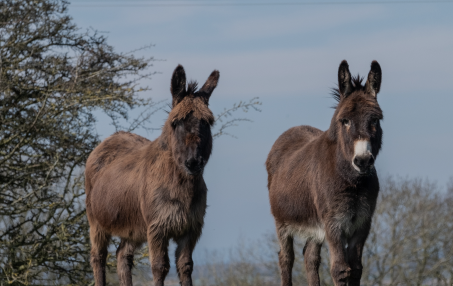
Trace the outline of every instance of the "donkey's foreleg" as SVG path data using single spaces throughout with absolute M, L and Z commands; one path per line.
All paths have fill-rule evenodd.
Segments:
M 134 256 L 134 251 L 138 245 L 136 243 L 123 239 L 122 239 L 120 244 L 117 250 L 117 271 L 120 283 L 121 286 L 132 286 L 132 271 Z
M 111 236 L 95 225 L 90 226 L 91 253 L 90 251 L 91 257 L 91 264 L 93 269 L 95 281 L 95 286 L 106 286 L 106 281 L 105 272 L 106 260 L 108 253 L 108 245 L 110 241 Z
M 289 235 L 285 228 L 286 227 L 279 227 L 277 224 L 277 235 L 279 242 L 280 250 L 278 254 L 279 258 L 279 263 L 281 278 L 281 286 L 292 286 L 292 271 L 295 255 L 294 257 L 293 241 L 293 237 Z
M 177 246 L 178 244 L 175 254 L 176 260 L 177 270 L 181 284 L 181 286 L 192 286 L 192 280 L 191 276 L 193 271 L 193 266 L 192 253 L 195 247 L 197 241 L 200 234 L 195 232 L 196 231 L 191 231 L 186 235 L 176 240 Z
M 345 247 L 346 245 L 346 239 L 341 229 L 337 229 L 328 226 L 326 229 L 326 237 L 329 245 L 330 259 L 330 269 L 332 278 L 335 286 L 346 286 L 349 280 L 351 273 L 351 269 L 347 261 L 347 255 Z
M 170 263 L 168 253 L 168 249 L 169 239 L 163 235 L 156 234 L 152 233 L 153 234 L 148 234 L 148 241 L 150 262 L 152 270 L 154 285 L 157 286 L 163 286 L 165 278 L 169 271 L 170 267 Z
M 320 243 L 311 239 L 308 239 L 303 250 L 305 268 L 306 268 L 308 284 L 310 286 L 320 286 L 319 273 L 319 268 L 321 260 L 320 251 L 321 251 L 322 243 Z
M 362 258 L 363 248 L 371 227 L 371 221 L 367 221 L 359 230 L 357 230 L 354 234 L 348 241 L 347 255 L 349 264 L 351 268 L 351 275 L 348 286 L 360 286 L 360 281 L 361 279 L 363 266 L 362 265 Z

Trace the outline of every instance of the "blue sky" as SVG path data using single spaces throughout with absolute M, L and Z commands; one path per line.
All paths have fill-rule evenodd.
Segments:
M 231 131 L 239 138 L 221 137 L 214 142 L 213 155 L 206 168 L 205 179 L 209 188 L 207 213 L 203 235 L 195 252 L 205 249 L 225 249 L 237 243 L 238 238 L 255 239 L 275 229 L 268 202 L 267 179 L 264 163 L 271 146 L 281 133 L 295 125 L 311 125 L 324 130 L 328 128 L 334 110 L 330 108 L 335 102 L 329 95 L 330 88 L 336 86 L 338 66 L 343 59 L 348 60 L 352 74 L 367 75 L 372 60 L 377 60 L 383 69 L 383 80 L 378 100 L 384 113 L 384 145 L 376 165 L 380 177 L 395 176 L 429 178 L 444 187 L 453 173 L 453 139 L 451 109 L 453 105 L 453 3 L 336 5 L 197 7 L 154 7 L 143 5 L 151 1 L 134 2 L 143 6 L 125 5 L 115 7 L 107 2 L 96 2 L 101 7 L 90 7 L 90 3 L 74 0 L 69 9 L 69 13 L 79 27 L 108 31 L 109 42 L 119 52 L 126 52 L 148 44 L 156 44 L 152 49 L 141 51 L 137 54 L 164 60 L 155 62 L 151 70 L 162 72 L 147 83 L 153 90 L 144 95 L 157 100 L 170 99 L 169 85 L 172 71 L 179 64 L 183 65 L 189 78 L 203 83 L 214 68 L 220 71 L 220 81 L 210 100 L 212 110 L 216 113 L 238 101 L 259 97 L 263 103 L 260 113 L 237 114 L 252 119 L 254 123 L 245 123 Z M 104 138 L 113 132 L 106 118 L 99 117 L 98 131 Z M 153 127 L 160 127 L 166 117 L 163 112 L 153 119 Z M 139 130 L 139 134 L 154 140 L 159 135 L 159 131 L 149 134 Z

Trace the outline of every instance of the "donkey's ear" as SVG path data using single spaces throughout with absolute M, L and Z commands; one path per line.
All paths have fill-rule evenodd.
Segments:
M 171 88 L 170 88 L 172 95 L 173 99 L 172 101 L 173 107 L 181 101 L 186 95 L 186 77 L 184 69 L 181 65 L 178 65 L 174 71 L 172 76 L 171 83 Z
M 338 76 L 338 85 L 340 93 L 343 98 L 349 96 L 353 89 L 353 87 L 351 77 L 348 64 L 346 60 L 343 60 L 340 65 L 339 67 Z
M 199 91 L 199 94 L 203 96 L 206 100 L 207 103 L 213 91 L 216 87 L 219 79 L 219 72 L 218 70 L 214 70 L 209 77 L 205 83 Z
M 368 78 L 365 87 L 366 92 L 369 93 L 375 97 L 376 97 L 380 90 L 381 83 L 382 79 L 382 73 L 381 68 L 378 62 L 374 60 L 371 64 L 371 69 L 368 75 Z

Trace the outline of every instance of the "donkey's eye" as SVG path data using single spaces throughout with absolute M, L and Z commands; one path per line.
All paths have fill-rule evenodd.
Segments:
M 372 119 L 371 122 L 371 126 L 373 126 L 373 127 L 377 125 L 378 123 L 378 119 Z
M 349 127 L 350 125 L 350 120 L 346 119 L 342 119 L 341 122 L 344 126 Z
M 179 127 L 177 126 L 180 125 L 182 122 L 178 120 L 174 120 L 176 121 L 173 121 L 171 125 L 172 125 L 173 128 Z

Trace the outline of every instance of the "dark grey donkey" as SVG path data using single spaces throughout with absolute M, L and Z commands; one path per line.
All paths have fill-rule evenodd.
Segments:
M 309 285 L 320 285 L 318 270 L 320 263 L 320 251 L 325 238 L 329 245 L 332 278 L 336 286 L 344 285 L 359 286 L 362 273 L 362 251 L 369 232 L 379 190 L 379 183 L 374 164 L 382 143 L 382 132 L 380 121 L 383 117 L 377 98 L 381 83 L 381 69 L 377 61 L 372 62 L 368 78 L 364 86 L 360 77 L 352 78 L 346 61 L 342 61 L 338 73 L 338 88 L 333 95 L 338 102 L 329 130 L 323 131 L 310 126 L 299 126 L 291 128 L 280 136 L 272 147 L 267 159 L 268 183 L 271 210 L 275 220 L 280 247 L 279 258 L 282 286 L 292 285 L 291 273 L 294 261 L 293 238 L 298 235 L 308 239 L 304 248 L 304 259 Z

